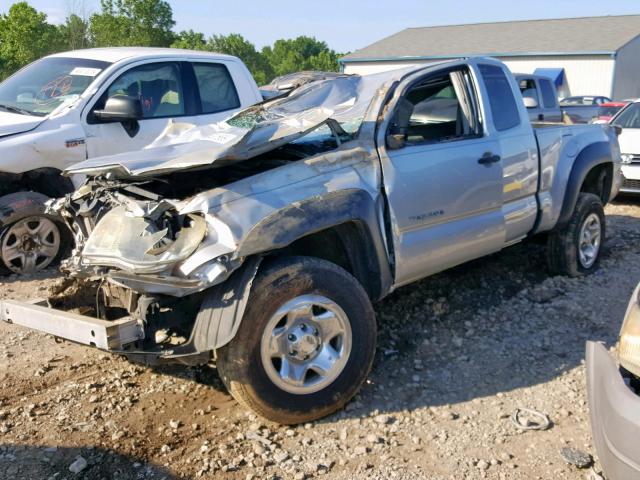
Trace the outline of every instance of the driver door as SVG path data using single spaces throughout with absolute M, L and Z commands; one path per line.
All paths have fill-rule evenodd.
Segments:
M 182 121 L 194 121 L 189 114 L 191 110 L 188 99 L 185 94 L 183 69 L 184 65 L 179 62 L 157 62 L 136 66 L 122 74 L 110 84 L 87 114 L 85 127 L 86 133 L 87 153 L 89 158 L 99 156 L 110 155 L 142 149 L 158 137 L 172 118 L 178 118 Z M 142 104 L 143 118 L 138 121 L 139 128 L 136 132 L 126 128 L 121 122 L 103 123 L 93 116 L 92 111 L 102 109 L 107 99 L 119 95 L 138 97 Z
M 502 185 L 503 169 L 499 139 L 496 133 L 486 129 L 481 120 L 479 98 L 471 70 L 465 65 L 432 73 L 409 84 L 396 105 L 386 136 L 386 147 L 381 155 L 385 190 L 393 223 L 397 226 L 393 229 L 397 287 L 464 262 L 500 250 L 504 244 L 505 230 L 502 209 Z

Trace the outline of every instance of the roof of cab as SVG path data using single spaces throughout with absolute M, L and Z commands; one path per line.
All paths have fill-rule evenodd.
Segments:
M 173 57 L 179 58 L 182 57 L 201 57 L 209 59 L 220 59 L 235 60 L 236 57 L 219 53 L 190 50 L 170 48 L 136 47 L 115 47 L 111 48 L 100 48 L 82 49 L 58 53 L 52 55 L 49 57 L 81 58 L 85 59 L 98 60 L 114 63 L 124 60 L 134 58 Z

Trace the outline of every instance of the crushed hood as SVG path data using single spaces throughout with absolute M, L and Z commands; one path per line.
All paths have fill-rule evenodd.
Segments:
M 44 117 L 18 114 L 0 110 L 0 138 L 6 136 L 26 132 L 35 128 L 44 121 Z
M 156 140 L 141 151 L 95 158 L 74 165 L 66 170 L 67 174 L 80 174 L 95 175 L 109 172 L 120 178 L 153 176 L 183 169 L 210 166 L 223 166 L 248 159 L 277 148 L 301 137 L 332 119 L 342 125 L 359 125 L 363 118 L 377 90 L 391 78 L 399 75 L 397 71 L 367 76 L 349 75 L 339 75 L 305 84 L 294 90 L 289 96 L 270 100 L 244 110 L 226 121 L 201 126 L 170 122 L 166 129 Z

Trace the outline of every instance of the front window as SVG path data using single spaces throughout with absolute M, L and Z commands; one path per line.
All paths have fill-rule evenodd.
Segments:
M 640 128 L 640 103 L 633 103 L 620 112 L 619 114 L 612 122 L 613 125 L 622 127 L 623 128 L 631 128 L 635 129 Z
M 48 57 L 32 63 L 0 84 L 0 110 L 8 111 L 30 115 L 45 116 L 49 114 L 65 102 L 72 102 L 82 94 L 100 72 L 110 65 L 108 62 L 78 58 Z
M 599 110 L 599 111 L 598 115 L 602 117 L 613 117 L 617 112 L 621 110 L 622 106 L 601 106 Z
M 169 62 L 161 62 L 142 65 L 131 69 L 119 77 L 108 89 L 104 99 L 119 96 L 129 96 L 140 99 L 144 119 L 151 118 L 174 117 L 185 115 L 185 101 L 183 92 L 181 71 L 177 63 Z
M 477 103 L 474 92 L 470 72 L 466 69 L 460 69 L 431 75 L 412 85 L 399 101 L 390 125 L 388 134 L 397 140 L 413 145 L 428 143 L 448 142 L 480 136 L 480 125 L 477 108 Z
M 524 99 L 525 98 L 531 98 L 535 100 L 540 105 L 540 101 L 538 95 L 537 88 L 534 80 L 530 79 L 522 79 L 519 83 L 519 88 Z

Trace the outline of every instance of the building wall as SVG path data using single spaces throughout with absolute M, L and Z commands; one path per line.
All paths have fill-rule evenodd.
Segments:
M 619 100 L 630 98 L 640 98 L 640 35 L 620 49 L 617 54 L 613 88 L 612 98 Z
M 502 59 L 513 73 L 533 73 L 536 68 L 564 68 L 565 80 L 559 91 L 559 97 L 565 97 L 571 95 L 600 95 L 610 97 L 612 92 L 615 60 L 608 56 L 575 56 L 555 57 L 541 56 L 533 57 L 508 57 Z
M 565 85 L 561 88 L 560 96 L 577 95 L 597 95 L 610 96 L 612 92 L 615 60 L 609 56 L 601 55 L 599 56 L 539 56 L 505 57 L 501 58 L 507 65 L 513 73 L 533 73 L 536 68 L 565 68 Z M 348 73 L 367 74 L 414 65 L 436 63 L 436 61 L 414 61 L 360 62 L 344 63 L 344 71 Z M 639 51 L 634 49 L 637 59 Z M 639 63 L 636 67 L 640 67 Z

